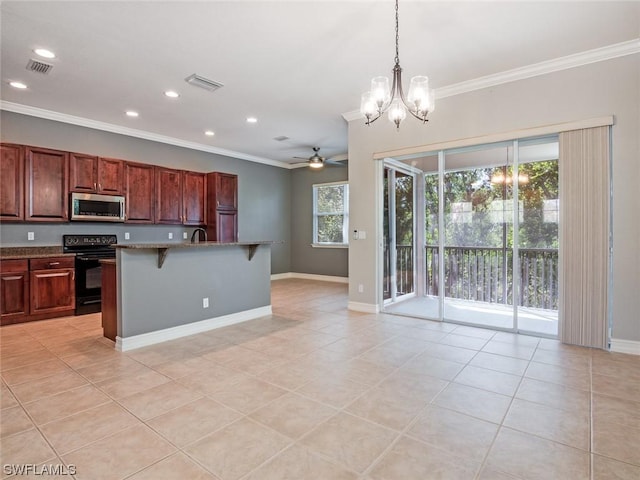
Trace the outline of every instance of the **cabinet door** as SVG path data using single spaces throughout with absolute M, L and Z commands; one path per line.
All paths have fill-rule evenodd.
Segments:
M 206 174 L 194 172 L 184 171 L 184 196 L 183 194 L 184 222 L 185 225 L 206 225 L 206 211 L 205 207 L 206 191 Z
M 182 181 L 183 178 L 182 171 L 160 167 L 156 167 L 156 188 L 155 192 L 156 196 L 155 219 L 155 223 L 160 224 L 182 224 L 182 192 L 183 194 Z
M 25 220 L 34 222 L 38 221 L 47 222 L 63 222 L 68 221 L 68 196 L 69 172 L 69 156 L 67 152 L 46 149 L 34 147 L 26 147 L 25 158 L 25 173 L 26 209 Z
M 101 158 L 98 160 L 97 181 L 97 192 L 110 195 L 120 195 L 123 191 L 123 178 L 124 162 L 121 160 L 105 158 Z
M 124 168 L 125 206 L 127 223 L 154 223 L 154 165 L 149 165 L 126 162 Z
M 73 310 L 75 307 L 75 269 L 55 269 L 53 270 L 38 270 L 30 272 L 30 283 L 31 299 L 30 312 L 32 315 L 46 313 L 58 312 L 68 310 Z
M 80 154 L 72 153 L 70 155 L 70 191 L 79 192 L 92 193 L 97 191 L 97 180 L 98 158 L 99 157 Z
M 215 190 L 216 206 L 217 209 L 224 209 L 237 210 L 237 176 L 232 174 L 220 173 L 219 172 L 215 174 L 216 176 L 216 192 Z
M 3 273 L 0 276 L 0 325 L 16 323 L 25 318 L 29 310 L 29 294 L 28 271 Z
M 1 144 L 0 169 L 0 220 L 24 220 L 24 151 L 22 146 L 9 144 Z
M 216 236 L 215 240 L 219 242 L 235 242 L 238 240 L 237 235 L 237 211 L 225 210 L 218 210 L 216 217 Z

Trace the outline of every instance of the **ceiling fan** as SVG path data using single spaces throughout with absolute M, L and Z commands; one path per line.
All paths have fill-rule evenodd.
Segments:
M 327 159 L 319 155 L 320 147 L 312 147 L 314 154 L 308 158 L 302 157 L 294 157 L 292 158 L 302 159 L 307 161 L 310 168 L 318 169 L 322 168 L 325 164 L 335 166 L 346 166 L 342 163 L 334 160 Z

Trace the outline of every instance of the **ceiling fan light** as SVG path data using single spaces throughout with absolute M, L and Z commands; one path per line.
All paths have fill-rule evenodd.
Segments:
M 319 158 L 311 158 L 309 161 L 309 167 L 315 169 L 319 169 L 323 167 L 324 165 L 323 161 Z

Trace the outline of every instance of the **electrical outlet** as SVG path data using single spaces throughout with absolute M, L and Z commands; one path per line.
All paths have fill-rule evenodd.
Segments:
M 173 239 L 173 233 L 171 232 L 168 233 L 168 238 L 169 240 Z
M 358 291 L 359 293 L 363 293 L 364 292 L 364 288 L 363 284 L 359 284 L 358 287 Z
M 36 240 L 35 239 L 35 233 L 33 232 L 28 232 L 27 237 L 28 237 L 27 240 L 30 241 Z
M 125 232 L 124 234 L 124 238 L 125 240 L 129 240 L 130 238 L 130 232 Z
M 209 299 L 210 298 L 206 297 L 202 299 L 203 308 L 209 308 Z
M 185 232 L 183 232 L 183 239 L 187 239 L 188 238 L 188 234 L 185 230 Z

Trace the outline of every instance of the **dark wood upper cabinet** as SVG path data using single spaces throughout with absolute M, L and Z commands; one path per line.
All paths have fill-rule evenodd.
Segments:
M 183 171 L 183 224 L 188 225 L 206 225 L 206 205 L 207 189 L 206 174 L 202 173 L 187 171 Z
M 72 153 L 70 155 L 70 191 L 92 193 L 97 191 L 97 171 L 98 157 L 80 154 Z
M 237 175 L 218 172 L 209 173 L 209 183 L 208 187 L 212 190 L 212 194 L 215 199 L 215 209 L 224 209 L 237 210 L 237 200 L 238 184 Z
M 218 172 L 207 173 L 207 231 L 208 239 L 212 241 L 227 242 L 234 242 L 238 240 L 238 210 L 237 212 L 238 180 L 237 175 Z
M 155 196 L 154 192 L 155 186 L 155 168 L 153 165 L 125 162 L 124 169 L 125 205 L 127 223 L 154 223 Z
M 69 152 L 33 147 L 26 147 L 25 154 L 25 220 L 33 222 L 63 222 L 68 221 Z
M 24 219 L 24 150 L 22 146 L 10 144 L 1 144 L 0 169 L 0 220 L 5 221 L 18 221 Z
M 118 195 L 123 193 L 124 160 L 112 159 L 73 153 L 70 155 L 70 191 L 92 193 L 99 193 L 113 195 Z
M 161 167 L 156 167 L 155 172 L 155 223 L 160 224 L 181 224 L 183 221 L 183 209 L 182 205 L 183 187 L 183 176 L 181 170 L 172 169 Z
M 123 193 L 123 183 L 124 161 L 122 160 L 101 157 L 98 160 L 98 172 L 97 176 L 98 190 L 99 193 L 114 195 L 119 195 Z

